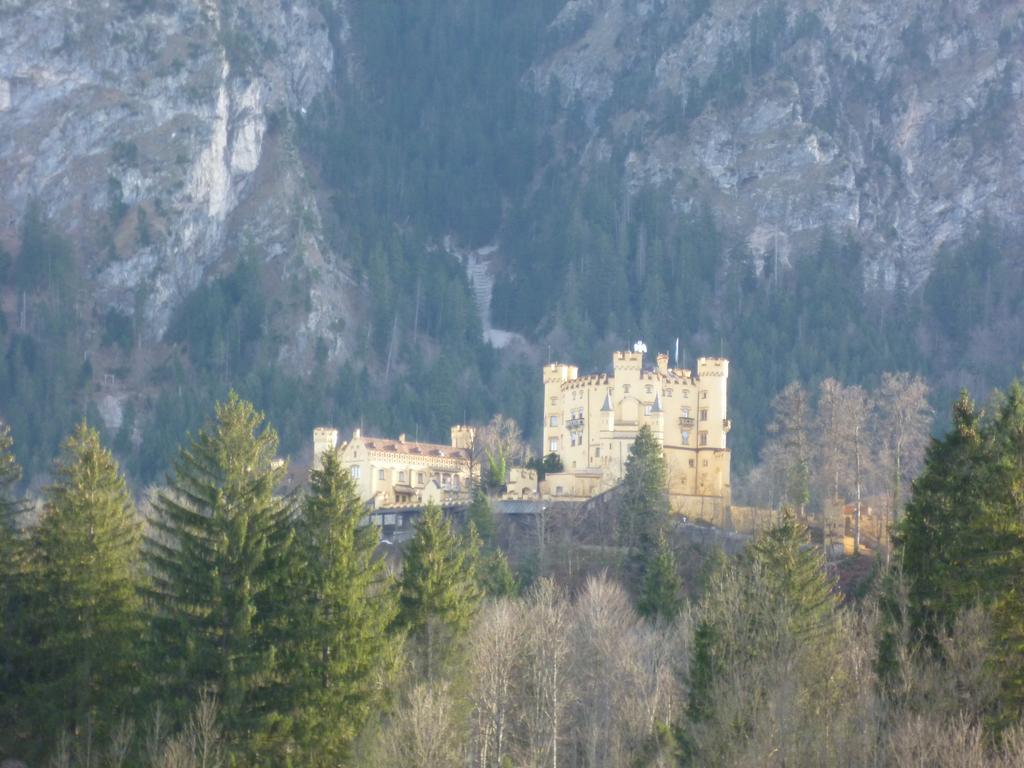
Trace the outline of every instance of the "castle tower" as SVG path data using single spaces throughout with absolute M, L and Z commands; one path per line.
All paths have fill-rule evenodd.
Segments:
M 617 351 L 613 353 L 613 374 L 617 383 L 624 380 L 638 378 L 643 366 L 643 353 L 638 351 Z
M 557 453 L 563 450 L 565 409 L 562 386 L 567 382 L 578 378 L 578 367 L 554 363 L 545 366 L 543 375 L 544 385 L 544 421 L 542 455 L 553 452 Z
M 314 453 L 313 462 L 313 468 L 317 470 L 322 469 L 322 457 L 324 453 L 329 450 L 335 450 L 338 442 L 338 430 L 333 428 L 319 427 L 314 429 L 313 449 Z
M 697 369 L 699 386 L 698 403 L 698 430 L 705 435 L 702 447 L 722 449 L 727 448 L 726 436 L 730 428 L 727 411 L 727 385 L 729 360 L 722 358 L 698 358 Z

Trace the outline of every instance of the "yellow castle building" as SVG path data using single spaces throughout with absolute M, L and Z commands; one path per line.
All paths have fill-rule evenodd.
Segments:
M 547 475 L 541 486 L 542 496 L 587 499 L 617 485 L 623 479 L 630 448 L 641 426 L 648 425 L 662 445 L 667 467 L 670 503 L 674 512 L 714 520 L 730 503 L 730 452 L 725 441 L 731 425 L 727 415 L 728 360 L 721 358 L 698 358 L 695 376 L 689 368 L 670 368 L 668 354 L 658 354 L 655 368 L 644 370 L 644 345 L 639 341 L 632 351 L 613 352 L 611 372 L 580 377 L 577 366 L 556 363 L 545 366 L 543 374 L 544 396 L 543 452 L 559 454 L 564 471 Z
M 321 469 L 324 451 L 335 451 L 342 467 L 348 470 L 356 485 L 361 499 L 376 508 L 383 507 L 462 501 L 468 494 L 472 464 L 470 452 L 474 437 L 474 428 L 460 425 L 451 428 L 451 446 L 407 440 L 403 433 L 396 439 L 364 436 L 359 428 L 354 430 L 351 439 L 339 443 L 338 429 L 323 427 L 314 429 L 314 469 Z

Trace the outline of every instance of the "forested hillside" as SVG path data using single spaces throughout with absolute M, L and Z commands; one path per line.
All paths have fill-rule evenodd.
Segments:
M 670 349 L 678 336 L 685 355 L 723 354 L 733 360 L 730 399 L 736 468 L 741 475 L 754 463 L 764 438 L 769 401 L 792 380 L 814 389 L 826 377 L 875 389 L 886 370 L 922 374 L 939 403 L 965 384 L 980 394 L 1008 382 L 1023 356 L 1019 235 L 1024 18 L 1018 3 L 990 0 L 970 6 L 909 0 L 886 4 L 801 0 L 637 3 L 620 0 L 401 3 L 267 2 L 61 4 L 9 3 L 0 13 L 8 34 L 0 42 L 0 232 L 4 356 L 0 396 L 29 478 L 42 476 L 61 436 L 82 416 L 101 427 L 136 482 L 158 480 L 183 433 L 232 385 L 269 412 L 287 453 L 300 454 L 318 422 L 441 438 L 450 423 L 511 414 L 530 435 L 538 427 L 538 365 L 552 357 L 600 368 L 610 352 L 642 336 L 652 350 Z

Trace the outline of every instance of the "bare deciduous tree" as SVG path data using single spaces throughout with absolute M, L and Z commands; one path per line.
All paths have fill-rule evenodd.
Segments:
M 518 678 L 523 659 L 526 630 L 523 607 L 520 602 L 505 599 L 494 602 L 486 606 L 478 618 L 470 634 L 468 646 L 472 705 L 471 741 L 476 767 L 485 768 L 500 766 L 508 751 L 508 738 L 515 716 L 518 691 Z
M 526 621 L 530 631 L 527 639 L 526 688 L 523 709 L 523 737 L 516 764 L 555 768 L 559 766 L 559 748 L 565 726 L 565 714 L 571 699 L 570 677 L 568 673 L 571 623 L 570 608 L 563 592 L 553 581 L 544 578 L 531 592 L 527 602 Z
M 876 394 L 874 406 L 877 419 L 876 434 L 879 441 L 879 454 L 889 480 L 887 484 L 891 501 L 891 518 L 893 523 L 897 522 L 902 504 L 902 488 L 920 469 L 928 439 L 932 416 L 932 411 L 927 400 L 929 388 L 922 378 L 905 373 L 885 373 Z
M 463 750 L 455 718 L 453 699 L 447 682 L 417 684 L 408 694 L 406 702 L 395 715 L 388 728 L 382 733 L 384 765 L 394 768 L 404 768 L 408 766 L 434 766 L 438 768 L 455 768 L 462 764 Z
M 810 436 L 811 420 L 810 399 L 805 389 L 797 382 L 792 382 L 772 401 L 772 419 L 767 428 L 773 436 L 766 446 L 766 451 L 776 456 L 784 468 L 786 480 L 786 496 L 790 503 L 799 508 L 802 516 L 809 497 L 809 489 L 811 450 Z
M 833 379 L 826 379 L 820 385 L 814 442 L 817 446 L 817 491 L 837 505 L 845 498 L 853 497 L 856 504 L 854 542 L 855 553 L 860 550 L 860 527 L 865 469 L 869 455 L 865 447 L 865 434 L 869 412 L 867 395 L 861 387 L 855 386 L 848 387 Z

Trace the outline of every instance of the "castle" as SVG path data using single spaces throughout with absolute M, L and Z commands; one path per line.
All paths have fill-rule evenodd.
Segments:
M 451 428 L 451 445 L 408 441 L 403 433 L 396 439 L 364 436 L 360 429 L 355 429 L 350 440 L 340 443 L 337 429 L 322 427 L 314 429 L 314 469 L 321 469 L 324 451 L 335 451 L 343 468 L 347 470 L 355 482 L 360 498 L 375 507 L 444 503 L 465 496 L 472 470 L 471 451 L 474 435 L 473 428 L 459 425 Z
M 727 415 L 728 360 L 721 358 L 698 358 L 695 377 L 689 368 L 670 368 L 668 354 L 658 354 L 655 368 L 644 370 L 644 345 L 638 342 L 633 351 L 613 352 L 612 373 L 580 376 L 577 366 L 556 363 L 545 366 L 543 373 L 544 399 L 543 452 L 559 454 L 564 471 L 548 474 L 541 484 L 541 496 L 584 500 L 609 489 L 622 481 L 630 448 L 641 426 L 648 425 L 662 445 L 667 467 L 670 503 L 673 511 L 704 519 L 716 518 L 730 503 L 730 453 L 725 440 L 731 425 Z
M 698 357 L 696 370 L 669 367 L 668 354 L 658 354 L 655 368 L 644 370 L 644 346 L 638 342 L 633 351 L 613 352 L 611 373 L 580 376 L 577 366 L 557 363 L 544 366 L 543 453 L 558 454 L 563 471 L 547 474 L 538 487 L 534 470 L 510 467 L 502 494 L 507 499 L 551 498 L 584 501 L 621 483 L 632 443 L 641 427 L 649 426 L 662 446 L 667 469 L 670 505 L 674 512 L 709 521 L 720 520 L 731 503 L 727 405 L 728 359 Z M 479 457 L 474 461 L 474 428 L 460 425 L 451 428 L 451 445 L 407 441 L 404 434 L 395 439 L 365 436 L 356 428 L 350 440 L 339 443 L 338 429 L 321 427 L 314 430 L 314 468 L 319 468 L 324 451 L 334 451 L 357 485 L 360 498 L 375 508 L 466 502 L 472 484 L 480 479 Z

